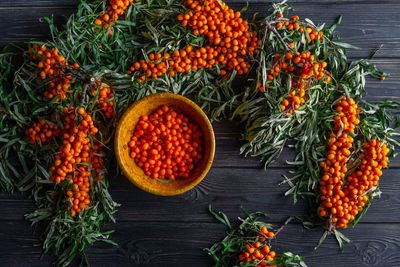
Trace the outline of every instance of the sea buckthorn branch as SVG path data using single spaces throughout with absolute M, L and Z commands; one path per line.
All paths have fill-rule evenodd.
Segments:
M 68 181 L 68 189 L 65 193 L 70 200 L 72 207 L 71 215 L 74 216 L 80 211 L 89 207 L 90 201 L 90 180 L 91 172 L 89 168 L 92 168 L 91 161 L 93 154 L 93 148 L 90 142 L 90 136 L 95 134 L 99 131 L 93 124 L 92 117 L 81 107 L 76 111 L 83 118 L 77 118 L 73 108 L 64 108 L 64 121 L 62 146 L 60 147 L 60 151 L 55 157 L 54 165 L 51 168 L 51 178 L 58 185 L 66 180 Z
M 63 56 L 60 56 L 57 48 L 52 49 L 45 45 L 40 45 L 35 44 L 30 47 L 29 52 L 33 60 L 37 62 L 37 66 L 39 70 L 39 75 L 43 81 L 44 79 L 48 87 L 44 94 L 45 97 L 56 102 L 64 100 L 66 103 L 75 97 L 77 91 L 80 95 L 80 104 L 82 105 L 86 99 L 96 96 L 95 100 L 101 110 L 103 111 L 106 118 L 111 118 L 114 114 L 114 108 L 113 93 L 109 86 L 105 85 L 100 87 L 99 95 L 96 95 L 99 82 L 91 75 L 80 68 L 79 64 L 75 63 L 70 65 Z M 75 83 L 83 84 L 83 91 L 81 92 L 77 90 L 71 90 L 71 86 Z M 88 87 L 94 88 L 89 92 L 93 95 L 88 96 L 87 91 Z
M 218 72 L 223 76 L 235 70 L 238 75 L 247 74 L 251 66 L 246 58 L 254 53 L 259 42 L 256 33 L 250 31 L 248 22 L 242 19 L 239 11 L 235 12 L 224 3 L 214 0 L 205 2 L 193 0 L 188 0 L 183 3 L 191 11 L 177 16 L 182 26 L 192 28 L 192 33 L 196 36 L 201 35 L 206 37 L 205 46 L 196 48 L 189 44 L 183 49 L 174 50 L 171 54 L 167 53 L 150 53 L 147 60 L 141 60 L 134 63 L 128 72 L 130 74 L 139 71 L 142 75 L 136 79 L 142 82 L 149 78 L 156 78 L 164 74 L 175 76 L 176 73 L 187 73 L 191 71 L 195 71 L 201 68 L 209 68 L 216 65 L 220 65 L 223 68 Z
M 43 96 L 43 91 L 38 89 L 38 81 L 30 79 L 37 75 L 36 65 L 32 66 L 30 59 L 15 73 L 14 84 L 0 84 L 1 106 L 0 134 L 3 140 L 7 140 L 8 145 L 2 145 L 0 149 L 1 167 L 4 171 L 0 176 L 1 185 L 10 190 L 15 189 L 30 192 L 37 209 L 31 213 L 26 215 L 26 218 L 34 223 L 44 223 L 47 227 L 44 233 L 45 238 L 43 248 L 45 253 L 55 253 L 58 257 L 58 265 L 67 266 L 75 256 L 78 251 L 83 251 L 87 245 L 100 240 L 108 240 L 111 232 L 101 230 L 100 226 L 113 219 L 118 204 L 113 201 L 107 190 L 107 181 L 103 179 L 104 169 L 103 151 L 98 145 L 101 141 L 94 138 L 94 147 L 90 156 L 91 165 L 81 165 L 76 172 L 80 174 L 79 168 L 84 166 L 85 172 L 90 170 L 94 182 L 90 186 L 89 194 L 81 192 L 73 192 L 71 202 L 67 201 L 68 187 L 72 187 L 75 182 L 80 190 L 80 178 L 78 174 L 68 181 L 60 182 L 59 186 L 54 186 L 50 177 L 55 173 L 50 173 L 46 170 L 54 163 L 61 163 L 53 158 L 59 146 L 60 138 L 64 133 L 61 116 L 62 110 L 60 101 L 56 105 Z M 78 84 L 71 85 L 71 94 L 67 94 L 64 101 L 72 102 L 80 100 L 78 96 L 75 100 L 76 92 L 80 90 Z M 76 199 L 80 199 L 75 208 L 82 209 L 72 220 L 71 214 Z M 26 129 L 32 126 L 32 114 L 38 115 L 38 121 L 30 130 Z M 80 205 L 81 200 L 84 205 L 90 198 L 90 208 Z M 82 189 L 87 189 L 87 183 L 82 178 Z M 4 179 L 3 174 L 7 176 L 8 183 L 3 183 Z M 52 138 L 52 142 L 46 142 L 48 138 Z M 10 66 L 9 62 L 1 66 Z M 66 171 L 70 166 L 64 165 Z M 0 61 L 4 59 L 2 53 Z M 29 137 L 25 136 L 26 130 Z M 69 181 L 73 181 L 70 186 Z
M 8 149 L 17 149 L 23 152 L 19 156 L 22 168 L 27 175 L 18 175 L 15 183 L 20 191 L 33 190 L 32 196 L 38 209 L 25 217 L 35 223 L 44 221 L 47 225 L 46 237 L 43 248 L 45 252 L 53 252 L 57 254 L 60 265 L 67 265 L 76 255 L 78 251 L 83 251 L 85 246 L 99 240 L 108 240 L 111 231 L 101 231 L 100 226 L 106 222 L 112 220 L 118 204 L 113 201 L 107 191 L 107 182 L 104 178 L 105 172 L 105 164 L 102 137 L 109 138 L 106 131 L 100 137 L 91 132 L 86 132 L 87 126 L 91 127 L 94 120 L 99 120 L 102 116 L 90 116 L 98 114 L 90 109 L 90 115 L 78 109 L 78 118 L 73 111 L 73 118 L 66 119 L 62 107 L 77 103 L 95 107 L 97 104 L 104 117 L 110 118 L 114 115 L 113 108 L 113 94 L 111 89 L 99 88 L 99 92 L 93 92 L 82 88 L 97 86 L 92 81 L 93 76 L 80 69 L 77 64 L 70 65 L 60 54 L 57 49 L 36 45 L 29 51 L 34 60 L 38 60 L 34 66 L 28 62 L 16 73 L 16 87 L 22 89 L 10 91 L 9 99 L 19 99 L 15 103 L 30 103 L 26 108 L 19 108 L 13 103 L 10 107 L 10 111 L 16 110 L 18 116 L 12 116 L 19 119 L 15 131 L 21 135 L 21 127 L 30 126 L 26 131 L 28 138 L 20 138 L 15 142 L 23 149 L 19 149 L 14 146 Z M 49 83 L 61 81 L 66 77 L 75 82 L 69 83 L 67 89 L 61 88 L 63 94 L 62 101 L 54 101 L 39 97 L 43 92 L 35 89 L 40 87 L 40 81 L 29 79 L 37 74 L 37 67 L 41 68 L 40 72 L 45 79 L 51 79 Z M 40 115 L 39 121 L 32 126 L 30 121 L 31 113 Z M 54 181 L 57 187 L 50 187 L 50 181 Z M 50 172 L 45 171 L 52 164 Z M 96 105 L 88 105 L 87 100 Z M 26 163 L 27 158 L 31 158 L 30 163 Z M 55 141 L 49 143 L 50 138 Z M 33 144 L 26 144 L 29 140 Z M 61 149 L 57 152 L 57 145 Z M 55 125 L 64 125 L 56 128 Z
M 336 98 L 333 94 L 326 100 L 321 101 L 321 94 L 319 97 L 319 103 L 327 101 L 324 105 L 318 107 L 317 112 L 310 114 L 304 118 L 309 126 L 302 133 L 295 138 L 296 144 L 296 150 L 309 151 L 311 148 L 313 152 L 306 152 L 299 154 L 294 161 L 289 163 L 294 165 L 299 170 L 291 177 L 286 177 L 284 182 L 289 184 L 292 188 L 287 192 L 293 194 L 295 203 L 299 198 L 303 198 L 303 192 L 307 194 L 318 189 L 320 179 L 319 166 L 320 159 L 325 157 L 326 145 L 329 140 L 325 135 L 326 131 L 330 131 L 330 122 L 336 114 L 331 109 L 331 103 L 336 102 Z M 364 105 L 360 107 L 361 118 L 360 131 L 367 139 L 376 138 L 382 140 L 386 140 L 391 152 L 395 151 L 394 143 L 393 137 L 397 136 L 395 128 L 392 128 L 395 120 L 394 115 L 400 106 L 396 103 L 382 102 L 383 103 L 373 104 L 363 101 Z M 365 74 L 367 69 L 374 76 L 378 78 L 386 75 L 378 71 L 374 65 L 359 65 L 355 61 L 344 69 L 345 73 L 339 78 L 337 78 L 337 85 L 336 90 L 343 90 L 348 92 L 348 87 L 353 89 L 351 94 L 355 99 L 365 94 Z M 303 165 L 305 161 L 308 165 Z
M 299 197 L 306 198 L 310 205 L 310 216 L 305 225 L 322 225 L 328 230 L 321 238 L 318 247 L 329 233 L 333 233 L 342 249 L 345 242 L 350 242 L 338 229 L 356 225 L 371 204 L 372 199 L 380 195 L 378 184 L 379 177 L 382 173 L 382 168 L 388 164 L 388 156 L 393 154 L 397 142 L 394 137 L 398 136 L 395 123 L 394 111 L 398 110 L 399 104 L 391 102 L 384 102 L 377 104 L 363 103 L 363 106 L 358 106 L 351 98 L 341 97 L 335 105 L 336 112 L 324 114 L 325 118 L 321 118 L 314 121 L 315 129 L 311 135 L 319 135 L 312 147 L 305 147 L 305 140 L 301 140 L 297 145 L 306 151 L 311 148 L 314 152 L 309 154 L 307 164 L 303 164 L 303 159 L 299 157 L 293 164 L 298 168 L 293 177 L 285 177 L 285 182 L 292 186 L 288 192 L 296 196 L 295 201 Z M 319 121 L 333 121 L 333 128 L 328 124 Z M 315 210 L 319 211 L 317 215 L 313 214 Z M 314 189 L 309 189 L 311 184 Z M 371 148 L 375 151 L 370 153 Z M 325 149 L 329 146 L 330 150 Z
M 99 130 L 93 126 L 93 119 L 91 115 L 86 113 L 85 109 L 81 107 L 77 111 L 82 118 L 78 119 L 75 114 L 73 108 L 64 108 L 63 113 L 63 130 L 48 126 L 43 119 L 26 131 L 31 143 L 45 142 L 56 134 L 62 133 L 62 145 L 59 152 L 55 157 L 54 165 L 51 168 L 51 178 L 58 186 L 66 180 L 68 181 L 67 186 L 62 186 L 69 201 L 68 208 L 73 216 L 90 206 L 90 179 L 97 182 L 104 172 L 104 161 L 101 156 L 102 150 L 100 143 L 95 139 L 93 143 L 90 135 L 95 135 Z M 87 97 L 87 88 L 93 86 L 93 90 L 89 93 L 91 98 L 95 97 L 95 101 L 104 114 L 104 117 L 108 119 L 114 117 L 114 110 L 113 95 L 111 89 L 104 84 L 94 82 L 94 78 L 91 78 L 89 84 L 85 84 L 81 93 L 80 101 L 81 106 Z M 43 69 L 52 76 L 55 72 L 49 72 L 52 68 L 63 75 L 63 65 L 57 63 L 58 57 L 58 53 L 56 49 L 49 49 L 45 46 L 38 47 L 34 45 L 33 49 L 34 53 L 32 58 L 37 59 L 37 54 L 42 56 L 40 63 L 43 62 L 48 66 Z M 72 73 L 81 81 L 87 79 L 84 74 Z M 63 99 L 75 97 L 75 94 L 69 94 L 65 91 L 63 95 Z M 78 68 L 78 64 L 74 64 L 74 69 Z M 99 86 L 99 92 L 94 88 Z M 39 132 L 43 126 L 43 133 Z M 43 67 L 43 65 L 38 64 L 39 67 Z M 62 59 L 61 64 L 66 60 Z
M 37 66 L 40 71 L 39 75 L 42 80 L 50 79 L 48 85 L 48 87 L 44 93 L 45 97 L 52 99 L 56 96 L 56 101 L 60 101 L 65 100 L 67 92 L 70 88 L 73 77 L 66 71 L 69 65 L 65 58 L 58 53 L 58 49 L 48 49 L 48 47 L 44 46 L 33 45 L 30 50 L 31 55 L 33 60 L 38 61 Z M 72 67 L 76 69 L 80 66 L 76 63 L 74 63 Z
M 98 131 L 94 125 L 92 117 L 82 108 L 64 108 L 62 135 L 62 145 L 59 152 L 55 157 L 53 165 L 50 170 L 49 178 L 57 184 L 61 190 L 56 189 L 54 193 L 58 195 L 57 207 L 54 211 L 54 203 L 50 208 L 54 213 L 48 215 L 51 219 L 49 225 L 49 232 L 44 243 L 44 250 L 48 252 L 64 248 L 72 253 L 59 254 L 58 260 L 61 265 L 68 264 L 76 255 L 72 252 L 77 248 L 81 249 L 87 246 L 78 240 L 86 239 L 88 243 L 109 238 L 110 231 L 102 231 L 98 228 L 93 228 L 93 224 L 98 225 L 109 220 L 114 220 L 113 215 L 118 205 L 111 199 L 106 189 L 107 185 L 104 179 L 104 157 L 102 145 L 96 135 Z M 49 209 L 38 205 L 40 208 L 26 217 L 34 222 L 43 220 L 43 213 Z M 76 239 L 68 238 L 63 242 L 59 243 L 58 231 L 62 231 L 65 236 L 77 234 Z M 82 228 L 82 221 L 90 224 Z M 64 217 L 69 222 L 60 224 Z M 72 221 L 68 216 L 78 217 Z M 50 230 L 52 227 L 57 230 Z M 66 228 L 69 224 L 70 229 Z
M 281 103 L 281 109 L 290 113 L 299 108 L 306 101 L 305 97 L 308 89 L 316 84 L 323 78 L 325 83 L 329 83 L 331 79 L 328 71 L 325 70 L 327 63 L 323 61 L 315 61 L 315 58 L 310 51 L 306 51 L 302 52 L 294 52 L 296 53 L 286 52 L 284 56 L 277 54 L 274 57 L 274 62 L 272 66 L 268 71 L 267 80 L 271 81 L 281 74 L 287 73 L 290 76 L 286 79 L 290 79 L 291 87 L 289 91 L 289 96 L 285 97 Z M 258 85 L 257 88 L 262 91 L 265 91 L 268 85 Z
M 338 229 L 356 225 L 365 213 L 370 205 L 373 198 L 380 195 L 379 188 L 379 179 L 382 174 L 382 169 L 388 167 L 389 159 L 389 149 L 386 144 L 387 140 L 383 141 L 373 138 L 369 135 L 365 136 L 359 135 L 360 138 L 365 140 L 362 146 L 353 153 L 353 157 L 350 156 L 353 145 L 355 128 L 362 134 L 362 128 L 356 126 L 361 122 L 356 116 L 360 111 L 352 98 L 342 98 L 337 104 L 336 110 L 337 114 L 334 118 L 334 123 L 333 132 L 329 140 L 329 149 L 326 160 L 319 163 L 324 172 L 320 182 L 320 192 L 319 217 L 322 221 L 327 233 L 334 233 L 341 249 L 344 243 L 349 241 L 346 237 L 337 230 Z M 326 237 L 325 233 L 319 242 L 319 246 Z M 349 165 L 353 165 L 352 170 L 348 175 Z M 382 121 L 376 123 L 379 125 Z
M 311 159 L 307 165 L 297 165 L 298 170 L 292 178 L 286 177 L 286 182 L 292 185 L 290 191 L 297 197 L 307 198 L 310 205 L 310 216 L 307 225 L 321 225 L 327 229 L 325 234 L 321 238 L 318 246 L 323 242 L 327 235 L 333 233 L 341 249 L 345 243 L 350 242 L 338 229 L 356 225 L 361 219 L 371 204 L 373 199 L 380 196 L 378 181 L 384 167 L 387 167 L 389 155 L 393 156 L 395 147 L 398 143 L 398 128 L 395 124 L 396 120 L 393 112 L 397 111 L 400 105 L 392 102 L 383 102 L 378 104 L 365 103 L 359 107 L 360 121 L 356 128 L 357 136 L 350 135 L 345 138 L 353 144 L 353 150 L 350 157 L 343 155 L 338 157 L 347 161 L 347 166 L 343 163 L 337 163 L 337 155 L 330 152 L 338 151 L 338 147 L 335 143 L 340 139 L 323 138 L 316 140 L 313 148 L 316 152 L 313 160 L 321 163 L 321 173 Z M 335 174 L 341 174 L 337 178 L 333 177 L 327 163 L 334 164 Z M 320 124 L 315 127 L 322 127 L 326 133 L 331 131 L 329 125 Z M 334 149 L 326 154 L 326 148 L 329 144 Z M 346 154 L 350 153 L 346 148 L 341 150 Z M 336 166 L 340 164 L 344 164 L 340 169 Z M 308 188 L 311 183 L 315 189 Z M 321 194 L 315 193 L 316 188 Z M 335 113 L 329 116 L 335 118 Z M 326 158 L 322 163 L 320 158 Z M 318 190 L 317 182 L 321 184 Z M 314 214 L 317 209 L 319 214 Z M 353 139 L 359 141 L 354 143 Z M 329 175 L 324 174 L 323 171 Z
M 321 27 L 317 27 L 309 20 L 301 22 L 299 16 L 292 16 L 288 18 L 284 16 L 290 8 L 283 3 L 279 4 L 274 4 L 274 13 L 261 22 L 263 25 L 261 32 L 263 43 L 262 47 L 267 46 L 274 46 L 258 58 L 259 62 L 259 69 L 268 68 L 264 61 L 263 63 L 265 57 L 273 51 L 283 51 L 282 54 L 298 52 L 302 52 L 303 51 L 298 51 L 301 45 L 301 43 L 310 46 L 309 52 L 313 51 L 315 47 L 311 44 L 317 41 L 322 42 L 324 38 L 324 35 Z M 260 71 L 258 71 L 256 89 L 264 92 L 268 79 L 267 74 L 260 75 Z M 297 40 L 300 33 L 300 42 L 293 42 L 293 35 Z M 270 42 L 266 37 L 277 39 L 276 42 Z M 303 52 L 308 52 L 306 48 Z M 327 34 L 327 36 L 331 36 L 331 34 Z M 330 27 L 334 28 L 334 25 Z
M 206 249 L 207 253 L 213 258 L 214 266 L 257 266 L 255 267 L 268 266 L 272 267 L 275 266 L 306 266 L 302 257 L 289 252 L 285 252 L 279 255 L 272 249 L 271 242 L 283 228 L 284 224 L 279 230 L 274 231 L 272 226 L 264 222 L 265 214 L 259 212 L 250 214 L 246 213 L 247 217 L 243 219 L 239 217 L 240 225 L 233 229 L 228 218 L 224 213 L 213 211 L 209 205 L 209 210 L 213 217 L 228 227 L 228 234 L 223 240 L 212 245 L 211 247 Z M 285 225 L 290 221 L 288 220 Z
M 300 21 L 298 16 L 293 16 L 285 19 L 283 13 L 279 11 L 276 14 L 277 19 L 274 21 L 265 21 L 265 27 L 267 31 L 264 36 L 263 48 L 271 45 L 265 42 L 268 31 L 279 40 L 278 46 L 283 46 L 282 52 L 266 57 L 271 57 L 271 63 L 265 62 L 259 65 L 257 77 L 256 89 L 262 92 L 270 91 L 269 84 L 281 75 L 286 75 L 277 83 L 280 84 L 290 79 L 290 84 L 289 95 L 282 100 L 281 105 L 281 110 L 286 110 L 290 113 L 299 108 L 301 104 L 304 104 L 307 90 L 318 84 L 321 79 L 326 83 L 330 83 L 331 79 L 329 72 L 325 70 L 328 64 L 324 61 L 318 61 L 319 53 L 314 46 L 309 46 L 309 49 L 300 47 L 302 43 L 308 45 L 316 41 L 320 42 L 324 40 L 324 36 L 322 31 L 317 31 L 315 25 L 310 22 L 304 22 Z M 279 51 L 279 47 L 273 47 L 271 50 Z M 285 41 L 280 35 L 285 34 Z M 296 42 L 293 41 L 293 33 L 295 37 Z M 270 66 L 266 72 L 267 65 L 271 65 Z M 265 54 L 260 60 L 264 60 Z M 301 38 L 296 36 L 300 34 Z
M 354 216 L 358 213 L 357 208 L 357 204 L 352 197 L 346 195 L 344 188 L 348 184 L 344 181 L 348 168 L 347 164 L 350 158 L 351 151 L 353 146 L 355 129 L 359 122 L 358 116 L 359 110 L 358 106 L 352 98 L 342 98 L 336 105 L 336 110 L 338 114 L 334 117 L 334 121 L 333 132 L 329 140 L 329 149 L 326 160 L 319 162 L 324 171 L 320 183 L 321 200 L 320 217 L 326 217 L 335 225 L 339 228 L 346 228 L 348 222 L 354 220 Z M 356 195 L 358 189 L 354 189 Z M 362 197 L 358 200 L 363 201 Z M 345 204 L 344 208 L 341 204 Z
M 60 56 L 57 48 L 51 49 L 44 45 L 40 46 L 35 44 L 28 50 L 33 60 L 38 61 L 37 66 L 40 70 L 39 74 L 42 80 L 49 78 L 48 87 L 44 94 L 47 98 L 51 99 L 55 98 L 55 101 L 65 100 L 66 102 L 75 96 L 72 92 L 71 87 L 71 83 L 79 82 L 84 84 L 82 93 L 80 91 L 80 104 L 82 105 L 85 99 L 95 97 L 95 102 L 103 112 L 105 117 L 110 120 L 114 115 L 114 105 L 113 92 L 107 84 L 95 81 L 95 78 L 90 75 L 83 70 L 80 70 L 79 64 L 75 63 L 70 65 L 63 56 Z M 88 86 L 92 88 L 90 92 L 91 96 L 86 95 Z M 98 93 L 96 87 L 100 88 Z

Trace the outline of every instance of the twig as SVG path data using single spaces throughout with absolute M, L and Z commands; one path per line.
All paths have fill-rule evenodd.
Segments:
M 267 30 L 270 30 L 274 32 L 274 33 L 285 47 L 289 52 L 291 49 L 288 45 L 283 39 L 282 37 L 276 29 L 272 24 L 276 24 L 277 22 L 284 21 L 289 21 L 289 19 L 283 18 L 280 19 L 276 21 L 269 21 L 271 22 L 265 21 L 266 25 L 266 30 L 263 41 L 264 44 Z

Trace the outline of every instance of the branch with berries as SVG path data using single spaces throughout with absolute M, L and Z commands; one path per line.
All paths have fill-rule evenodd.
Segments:
M 289 252 L 278 254 L 272 248 L 271 241 L 277 237 L 277 236 L 292 219 L 290 217 L 279 229 L 274 230 L 273 226 L 264 222 L 266 215 L 260 212 L 248 213 L 243 210 L 246 215 L 245 219 L 239 217 L 240 224 L 234 228 L 227 216 L 222 212 L 217 212 L 213 211 L 210 204 L 209 211 L 213 217 L 227 227 L 228 234 L 221 241 L 217 242 L 210 247 L 206 249 L 207 253 L 213 258 L 214 266 L 235 266 L 239 267 L 252 266 L 260 267 L 263 266 L 278 267 L 277 266 L 307 267 L 302 257 Z

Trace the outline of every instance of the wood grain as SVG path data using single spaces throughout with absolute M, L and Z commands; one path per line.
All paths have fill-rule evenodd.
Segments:
M 360 50 L 350 52 L 350 57 L 367 57 L 370 53 L 372 49 L 377 49 L 382 43 L 384 46 L 377 54 L 378 57 L 398 57 L 400 50 L 400 26 L 398 22 L 398 10 L 400 10 L 400 4 L 395 1 L 383 1 L 379 3 L 372 1 L 363 2 L 361 9 L 360 3 L 343 1 L 339 4 L 335 1 L 324 2 L 316 1 L 314 2 L 299 2 L 294 4 L 295 10 L 294 12 L 302 17 L 308 17 L 318 23 L 322 22 L 331 23 L 338 16 L 342 14 L 344 18 L 341 26 L 338 30 L 341 34 L 344 41 L 360 46 Z M 19 42 L 33 38 L 38 39 L 49 38 L 49 32 L 45 24 L 38 23 L 40 17 L 53 15 L 58 23 L 63 21 L 63 17 L 73 13 L 75 9 L 75 5 L 69 5 L 65 6 L 66 1 L 60 1 L 59 6 L 46 7 L 39 3 L 47 1 L 38 1 L 38 6 L 11 5 L 6 7 L 0 8 L 0 36 L 2 36 L 0 43 Z M 249 7 L 249 14 L 256 12 L 262 14 L 266 14 L 270 5 L 262 1 L 255 1 Z M 232 8 L 239 9 L 246 5 L 241 1 L 235 1 L 230 4 Z M 19 14 L 24 14 L 24 17 L 18 17 Z M 321 10 L 329 10 L 329 12 L 321 12 Z M 357 16 L 353 13 L 357 11 Z
M 214 168 L 200 185 L 194 189 L 182 195 L 174 197 L 159 197 L 143 192 L 130 183 L 123 177 L 110 178 L 110 192 L 116 202 L 121 204 L 117 217 L 119 221 L 144 221 L 148 222 L 157 221 L 171 222 L 175 221 L 196 222 L 208 222 L 210 218 L 206 208 L 210 203 L 218 209 L 222 209 L 230 215 L 234 215 L 242 203 L 248 210 L 268 212 L 272 222 L 280 222 L 288 216 L 304 216 L 307 212 L 307 206 L 302 201 L 293 206 L 291 197 L 284 197 L 284 192 L 289 188 L 277 185 L 281 182 L 280 176 L 288 171 L 280 169 L 269 169 L 267 173 L 260 169 L 240 169 Z M 381 199 L 376 200 L 361 222 L 383 222 L 400 223 L 400 183 L 397 170 L 386 170 L 380 181 L 382 193 Z M 3 214 L 0 221 L 15 220 L 23 220 L 22 215 L 33 210 L 32 203 L 23 196 L 16 194 L 12 197 L 6 194 L 0 194 L 0 201 L 4 204 L 0 206 L 0 214 Z
M 79 2 L 79 0 L 36 0 L 32 1 L 22 0 L 2 0 L 0 3 L 0 7 L 6 8 L 15 7 L 42 7 L 51 8 L 65 6 L 75 7 Z M 364 4 L 371 3 L 377 3 L 377 1 L 369 0 L 291 0 L 290 3 L 297 3 L 295 4 L 304 3 L 313 3 L 319 4 L 324 3 L 322 4 L 332 3 L 338 5 L 360 3 Z M 390 4 L 397 3 L 397 0 L 382 0 L 378 2 L 381 4 Z M 238 3 L 242 4 L 244 0 L 228 0 L 224 2 L 231 3 Z M 264 3 L 264 0 L 249 0 L 248 2 L 252 4 L 255 3 Z M 282 2 L 278 0 L 277 2 Z
M 207 223 L 201 223 L 155 222 L 120 222 L 111 227 L 117 231 L 113 234 L 114 240 L 118 240 L 120 247 L 113 247 L 99 243 L 86 251 L 90 263 L 94 266 L 142 266 L 210 266 L 210 259 L 202 249 L 209 246 L 224 236 L 224 227 L 211 221 Z M 309 266 L 324 266 L 328 267 L 347 266 L 400 266 L 400 260 L 400 226 L 395 224 L 360 224 L 354 229 L 343 231 L 353 242 L 345 247 L 344 252 L 339 252 L 333 236 L 329 236 L 318 250 L 314 251 L 314 248 L 322 234 L 322 229 L 306 230 L 298 223 L 288 225 L 278 236 L 277 240 L 272 243 L 277 252 L 290 251 L 304 255 Z M 40 242 L 35 235 L 30 232 L 25 222 L 8 222 L 1 225 L 0 232 L 4 246 L 0 246 L 0 260 L 4 266 L 44 266 L 50 264 L 53 259 L 52 257 L 45 257 L 41 260 L 41 253 Z M 170 229 L 174 229 L 173 234 Z
M 59 25 L 65 22 L 68 16 L 73 13 L 74 9 L 71 7 L 67 8 L 59 7 L 50 9 L 48 8 L 34 7 L 24 8 L 19 7 L 15 8 L 0 8 L 0 47 L 12 43 L 19 43 L 30 40 L 42 40 L 50 38 L 50 32 L 47 23 L 42 20 L 42 18 L 47 16 L 49 17 L 53 16 L 55 24 Z

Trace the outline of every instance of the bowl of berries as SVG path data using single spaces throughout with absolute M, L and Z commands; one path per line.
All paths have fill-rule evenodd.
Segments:
M 211 167 L 215 152 L 215 138 L 212 126 L 207 116 L 200 107 L 186 97 L 171 93 L 158 93 L 143 98 L 131 105 L 122 116 L 118 124 L 115 137 L 115 151 L 118 162 L 125 176 L 134 184 L 141 189 L 155 195 L 170 196 L 181 194 L 195 187 L 204 179 Z

